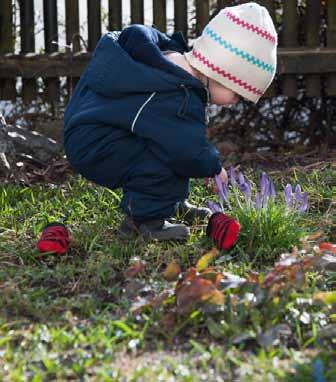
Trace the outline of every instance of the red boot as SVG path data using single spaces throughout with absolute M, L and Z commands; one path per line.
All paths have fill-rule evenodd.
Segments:
M 41 252 L 52 252 L 58 254 L 63 254 L 67 252 L 69 245 L 70 241 L 70 237 L 69 233 L 67 229 L 64 224 L 58 223 L 51 223 L 46 225 L 43 230 L 40 238 L 36 244 L 37 249 Z
M 214 241 L 218 249 L 228 250 L 237 242 L 240 229 L 240 225 L 235 219 L 224 214 L 220 212 L 213 214 L 210 218 L 207 228 L 206 232 L 209 237 Z

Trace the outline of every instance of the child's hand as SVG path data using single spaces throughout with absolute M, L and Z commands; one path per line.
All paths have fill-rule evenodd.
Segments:
M 219 175 L 220 179 L 222 183 L 227 184 L 228 182 L 228 176 L 226 171 L 223 167 Z
M 223 167 L 221 171 L 218 175 L 221 181 L 221 182 L 227 184 L 228 182 L 228 176 L 226 171 Z M 215 193 L 218 193 L 218 188 L 216 182 L 214 182 L 213 189 Z

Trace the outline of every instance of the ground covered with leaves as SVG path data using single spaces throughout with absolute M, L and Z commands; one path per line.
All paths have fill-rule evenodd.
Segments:
M 225 213 L 238 217 L 241 224 L 241 236 L 235 247 L 228 251 L 218 251 L 205 234 L 206 222 L 198 222 L 191 227 L 191 238 L 186 244 L 145 242 L 141 237 L 123 237 L 118 230 L 122 217 L 119 207 L 121 193 L 98 187 L 76 176 L 61 184 L 3 185 L 0 190 L 0 381 L 84 380 L 92 381 L 334 381 L 336 377 L 336 261 L 336 166 L 332 161 L 316 169 L 309 167 L 302 171 L 295 169 L 273 172 L 272 177 L 279 196 L 289 183 L 293 188 L 300 183 L 300 192 L 309 194 L 308 212 L 293 214 L 287 209 L 284 196 L 283 204 L 257 205 L 246 212 L 244 195 L 232 192 L 229 198 L 232 205 L 238 200 L 239 208 L 225 209 Z M 68 253 L 61 256 L 39 253 L 34 246 L 45 224 L 55 221 L 64 222 L 71 232 L 72 240 Z M 196 180 L 192 185 L 191 201 L 201 204 L 219 201 L 212 188 Z M 245 168 L 245 177 L 256 190 L 262 174 Z M 253 196 L 249 203 L 253 206 Z

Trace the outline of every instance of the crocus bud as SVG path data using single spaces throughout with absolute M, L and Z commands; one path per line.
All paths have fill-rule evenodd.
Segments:
M 293 194 L 292 186 L 291 184 L 287 184 L 285 188 L 284 194 L 285 196 L 285 200 L 288 207 L 292 208 L 293 204 L 293 198 L 292 194 Z

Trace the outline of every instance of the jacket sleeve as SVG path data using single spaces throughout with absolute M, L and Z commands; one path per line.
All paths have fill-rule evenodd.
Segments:
M 197 178 L 212 177 L 221 172 L 221 165 L 219 157 L 219 152 L 207 141 L 206 134 L 206 126 L 199 121 L 187 118 L 181 118 L 176 116 L 172 119 L 171 114 L 159 113 L 154 109 L 148 108 L 135 124 L 134 133 L 148 140 L 148 147 L 157 158 L 167 164 L 174 172 L 180 176 L 191 178 Z

